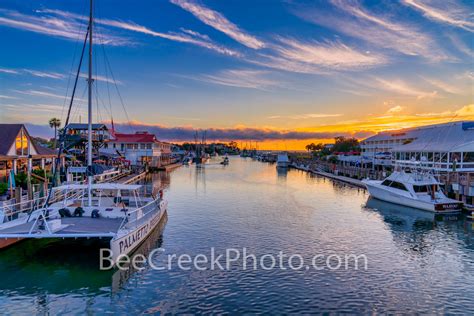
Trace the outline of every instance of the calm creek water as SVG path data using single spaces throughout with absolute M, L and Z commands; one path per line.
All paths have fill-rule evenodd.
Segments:
M 158 247 L 164 248 L 152 258 L 163 263 L 168 254 L 210 254 L 212 246 L 221 254 L 226 248 L 247 249 L 258 256 L 277 253 L 299 254 L 310 263 L 313 255 L 329 255 L 363 254 L 367 257 L 368 269 L 306 270 L 243 270 L 242 265 L 233 264 L 228 271 L 192 269 L 184 272 L 175 266 L 169 271 L 157 271 L 148 266 L 144 271 L 98 271 L 98 247 L 81 248 L 79 244 L 54 241 L 26 241 L 0 252 L 0 311 L 9 314 L 89 314 L 224 313 L 253 313 L 264 312 L 276 314 L 322 312 L 364 312 L 474 313 L 474 230 L 472 222 L 454 218 L 435 218 L 430 214 L 369 199 L 365 191 L 299 171 L 277 172 L 275 166 L 233 156 L 228 167 L 214 163 L 198 170 L 195 166 L 184 166 L 168 174 L 154 174 L 154 186 L 166 186 L 165 195 L 169 201 L 168 216 L 153 236 L 144 243 L 139 252 L 146 254 Z

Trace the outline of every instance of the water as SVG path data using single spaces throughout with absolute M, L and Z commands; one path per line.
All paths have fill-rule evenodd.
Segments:
M 171 271 L 155 271 L 148 266 L 144 271 L 115 272 L 98 270 L 97 247 L 90 246 L 86 252 L 75 244 L 39 241 L 27 241 L 0 253 L 0 310 L 20 314 L 93 313 L 245 313 L 269 312 L 273 314 L 323 312 L 366 312 L 474 313 L 474 231 L 472 222 L 450 218 L 435 218 L 430 214 L 369 199 L 365 191 L 293 170 L 277 173 L 275 166 L 235 157 L 226 167 L 215 164 L 199 170 L 194 166 L 180 168 L 169 174 L 155 175 L 154 186 L 166 185 L 169 202 L 168 218 L 139 251 L 146 254 L 158 246 L 165 250 L 155 255 L 154 262 L 163 262 L 168 254 L 209 254 L 212 246 L 221 254 L 226 248 L 247 249 L 257 255 L 285 253 L 302 255 L 309 263 L 314 255 L 365 254 L 368 261 L 368 269 L 308 270 L 243 270 L 241 264 L 233 264 L 229 271 L 183 271 L 174 266 Z

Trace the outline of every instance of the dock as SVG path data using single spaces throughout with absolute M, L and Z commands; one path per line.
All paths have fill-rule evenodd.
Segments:
M 304 165 L 290 164 L 290 167 L 295 169 L 304 171 L 331 179 L 336 181 L 343 182 L 347 184 L 361 188 L 366 189 L 366 188 L 365 184 L 361 181 L 357 179 L 349 178 L 351 177 L 342 176 L 322 171 L 312 169 L 305 166 Z

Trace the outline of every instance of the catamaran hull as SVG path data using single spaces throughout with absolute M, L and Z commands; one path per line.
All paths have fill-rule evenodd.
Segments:
M 369 183 L 365 182 L 367 189 L 372 197 L 380 200 L 414 208 L 437 213 L 455 213 L 460 212 L 462 205 L 461 203 L 432 203 L 413 199 L 407 196 L 399 195 L 384 189 L 376 185 L 372 185 Z
M 154 216 L 150 217 L 147 221 L 140 225 L 135 229 L 129 231 L 128 233 L 117 238 L 113 238 L 110 242 L 110 248 L 112 252 L 112 259 L 115 263 L 120 256 L 129 255 L 142 243 L 146 240 L 149 235 L 153 232 L 160 222 L 167 210 L 167 202 L 163 200 L 160 204 L 160 209 Z
M 0 239 L 0 249 L 6 248 L 24 239 L 22 238 L 6 238 L 4 239 Z

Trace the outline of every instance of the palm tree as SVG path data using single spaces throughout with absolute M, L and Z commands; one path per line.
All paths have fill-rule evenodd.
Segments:
M 49 121 L 49 126 L 52 128 L 54 128 L 54 148 L 56 148 L 57 142 L 57 130 L 61 125 L 61 120 L 58 118 L 51 118 Z

